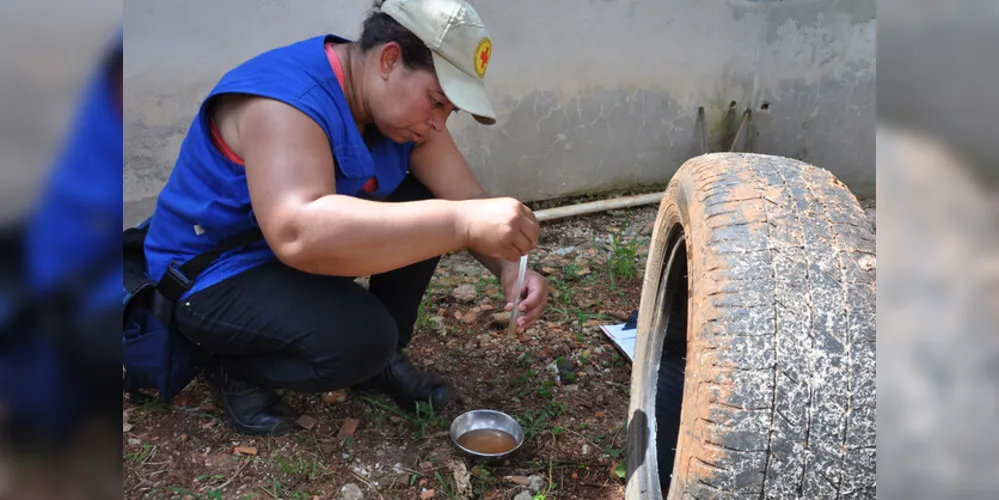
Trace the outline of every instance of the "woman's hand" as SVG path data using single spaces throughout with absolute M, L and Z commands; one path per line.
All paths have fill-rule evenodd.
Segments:
M 512 312 L 514 297 L 519 294 L 521 298 L 518 308 L 520 312 L 517 319 L 517 332 L 522 332 L 531 327 L 540 317 L 547 303 L 549 292 L 549 288 L 545 278 L 534 270 L 527 270 L 522 290 L 516 291 L 518 266 L 508 266 L 501 277 L 501 282 L 507 298 L 506 311 Z

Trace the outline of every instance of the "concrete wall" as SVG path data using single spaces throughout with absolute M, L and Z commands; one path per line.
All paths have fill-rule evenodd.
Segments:
M 486 78 L 500 119 L 495 127 L 482 127 L 466 116 L 453 117 L 449 126 L 480 180 L 492 193 L 514 195 L 527 200 L 667 181 L 683 161 L 699 152 L 696 118 L 698 106 L 704 106 L 714 147 L 728 147 L 733 126 L 724 127 L 724 118 L 733 100 L 738 114 L 748 107 L 755 111 L 749 146 L 755 151 L 801 158 L 832 170 L 861 197 L 875 195 L 875 130 L 876 28 L 875 0 L 548 0 L 477 0 L 472 2 L 491 30 L 495 53 Z M 126 42 L 126 142 L 125 197 L 127 222 L 149 212 L 152 200 L 168 176 L 181 141 L 202 97 L 226 70 L 261 51 L 325 31 L 355 36 L 370 1 L 275 0 L 134 0 L 125 4 Z M 759 111 L 765 101 L 770 111 Z

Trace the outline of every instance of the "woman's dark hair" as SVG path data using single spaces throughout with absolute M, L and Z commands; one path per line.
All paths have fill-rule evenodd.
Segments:
M 374 12 L 363 22 L 363 30 L 358 43 L 360 49 L 364 52 L 379 45 L 391 42 L 397 42 L 400 46 L 404 65 L 410 69 L 427 69 L 433 71 L 433 64 L 431 52 L 419 38 L 388 15 L 380 12 Z

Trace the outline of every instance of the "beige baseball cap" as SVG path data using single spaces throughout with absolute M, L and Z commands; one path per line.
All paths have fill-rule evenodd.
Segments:
M 475 10 L 465 0 L 384 0 L 379 9 L 419 37 L 431 51 L 437 77 L 445 95 L 456 107 L 473 115 L 478 122 L 491 126 L 497 121 L 484 84 L 485 72 L 492 54 L 492 44 L 485 27 Z

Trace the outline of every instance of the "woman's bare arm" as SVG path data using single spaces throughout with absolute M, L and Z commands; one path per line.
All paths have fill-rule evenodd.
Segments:
M 264 98 L 250 98 L 234 110 L 238 152 L 245 161 L 248 186 L 256 218 L 268 243 L 280 260 L 299 270 L 319 274 L 357 276 L 383 272 L 462 248 L 466 244 L 455 203 L 441 200 L 400 203 L 379 203 L 336 194 L 334 163 L 326 135 L 312 119 L 287 104 Z

